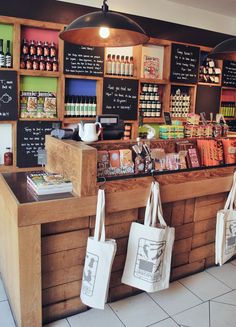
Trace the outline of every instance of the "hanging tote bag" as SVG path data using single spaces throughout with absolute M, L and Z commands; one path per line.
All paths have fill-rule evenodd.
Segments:
M 91 307 L 99 309 L 103 309 L 107 300 L 111 270 L 116 251 L 116 241 L 113 239 L 105 240 L 105 191 L 99 189 L 98 194 L 96 217 L 94 237 L 89 237 L 87 243 L 86 255 L 84 267 L 82 284 L 80 296 L 83 303 Z
M 215 245 L 215 263 L 221 266 L 233 256 L 236 254 L 236 210 L 234 209 L 235 205 L 234 204 L 236 192 L 236 173 L 234 173 L 233 180 L 233 184 L 229 193 L 225 204 L 224 209 L 217 212 L 216 228 Z
M 174 239 L 174 229 L 167 226 L 163 217 L 161 205 L 159 185 L 157 182 L 152 182 L 150 193 L 147 203 L 145 213 L 144 225 L 139 223 L 133 222 L 131 226 L 129 237 L 127 254 L 125 266 L 122 278 L 122 283 L 138 288 L 147 292 L 155 292 L 169 287 L 169 283 L 171 260 L 172 250 Z M 157 217 L 159 221 L 157 225 Z

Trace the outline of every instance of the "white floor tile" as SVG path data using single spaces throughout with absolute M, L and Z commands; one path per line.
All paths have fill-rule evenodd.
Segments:
M 66 319 L 62 319 L 64 320 L 60 320 L 43 326 L 46 327 L 70 327 L 70 326 Z
M 167 318 L 169 319 L 166 319 L 162 321 L 150 326 L 151 327 L 178 327 L 178 326 L 171 318 Z
M 209 327 L 209 304 L 210 303 L 206 302 L 204 303 L 199 305 L 195 307 L 178 314 L 173 316 L 173 319 L 179 324 L 184 326 L 195 327 Z M 217 327 L 213 325 L 212 325 L 212 327 Z M 222 325 L 221 327 L 225 326 L 226 325 Z
M 236 266 L 233 265 L 229 263 L 219 267 L 213 267 L 206 270 L 209 273 L 233 289 L 236 289 Z
M 231 289 L 224 284 L 219 281 L 211 275 L 205 272 L 202 272 L 197 274 L 184 278 L 179 281 L 181 283 L 185 286 L 192 292 L 202 299 L 204 301 L 206 301 L 215 297 L 223 294 L 230 291 Z
M 232 291 L 226 294 L 213 299 L 212 301 L 216 302 L 220 302 L 222 303 L 234 305 L 236 306 L 236 290 L 235 290 L 233 291 Z
M 178 313 L 202 303 L 202 301 L 193 294 L 185 287 L 183 285 L 176 281 L 177 282 L 170 283 L 170 285 L 169 289 L 168 289 L 154 293 L 149 294 L 154 300 L 156 302 L 170 315 L 173 315 Z
M 236 313 L 236 307 L 234 306 L 210 301 L 210 316 L 211 326 L 216 327 L 235 327 L 236 323 L 235 321 Z
M 0 326 L 5 327 L 15 327 L 15 325 L 11 312 L 10 307 L 8 303 L 8 301 L 2 301 L 4 302 L 0 302 Z
M 168 317 L 168 316 L 146 293 L 144 293 L 122 300 L 109 304 L 116 313 L 120 319 L 125 325 L 127 327 L 142 327 L 150 325 L 158 322 Z
M 117 317 L 112 310 L 108 305 L 106 305 L 104 310 L 92 309 L 74 316 L 67 318 L 68 321 L 71 327 L 76 327 L 80 326 L 87 327 L 96 327 L 100 326 L 105 327 L 122 327 L 124 326 Z
M 0 278 L 0 301 L 8 300 L 7 299 L 7 297 L 4 289 L 2 280 Z

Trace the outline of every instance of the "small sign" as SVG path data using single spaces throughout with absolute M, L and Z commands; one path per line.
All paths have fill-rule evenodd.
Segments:
M 18 116 L 17 103 L 17 75 L 16 71 L 6 71 L 2 70 L 0 74 L 0 120 L 2 121 L 17 120 Z
M 222 82 L 223 87 L 224 86 L 231 87 L 236 87 L 236 61 L 224 61 L 223 64 Z
M 172 121 L 171 117 L 170 112 L 164 112 L 164 116 L 165 124 L 168 125 L 172 125 Z
M 120 118 L 124 120 L 137 120 L 138 96 L 138 80 L 131 79 L 113 78 L 104 78 L 103 95 L 103 114 L 112 114 L 119 115 Z
M 177 44 L 173 43 L 172 45 L 171 60 L 171 71 L 170 78 L 171 82 L 176 82 L 188 84 L 196 84 L 198 80 L 198 72 L 199 64 L 200 48 L 198 47 L 190 46 L 181 44 Z
M 77 45 L 65 42 L 64 45 L 64 74 L 69 74 L 84 75 L 102 77 L 104 72 L 104 48 L 100 47 L 93 47 Z

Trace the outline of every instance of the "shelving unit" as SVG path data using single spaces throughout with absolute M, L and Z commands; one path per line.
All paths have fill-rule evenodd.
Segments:
M 123 122 L 131 125 L 131 137 L 134 138 L 138 136 L 139 121 L 142 120 L 143 124 L 164 124 L 163 112 L 171 112 L 171 94 L 174 88 L 187 89 L 191 99 L 189 112 L 196 113 L 196 98 L 202 87 L 216 90 L 220 89 L 220 104 L 213 112 L 218 113 L 221 105 L 225 103 L 225 94 L 229 92 L 236 93 L 236 85 L 232 84 L 229 76 L 223 81 L 222 74 L 219 74 L 219 84 L 199 81 L 199 69 L 195 83 L 188 83 L 171 80 L 173 64 L 172 50 L 177 47 L 189 49 L 194 53 L 199 51 L 200 59 L 198 69 L 202 63 L 201 59 L 212 50 L 208 47 L 188 44 L 171 41 L 151 38 L 147 44 L 123 48 L 108 48 L 97 50 L 98 56 L 97 66 L 102 65 L 103 71 L 90 75 L 91 69 L 82 71 L 76 66 L 74 72 L 71 66 L 64 68 L 75 48 L 78 55 L 78 47 L 69 46 L 59 39 L 58 34 L 63 29 L 65 25 L 10 17 L 0 16 L 0 31 L 5 40 L 11 40 L 13 63 L 12 68 L 0 68 L 0 71 L 16 71 L 18 88 L 18 95 L 17 99 L 19 116 L 18 121 L 27 123 L 36 122 L 52 122 L 59 121 L 64 128 L 77 125 L 81 120 L 90 121 L 95 117 L 65 117 L 65 101 L 67 96 L 96 96 L 97 104 L 97 114 L 102 114 L 104 110 L 104 80 L 109 79 L 113 83 L 128 85 L 134 85 L 137 80 L 138 86 L 134 95 L 137 100 L 137 107 L 131 110 L 137 110 L 137 116 L 131 120 L 128 115 Z M 51 42 L 55 42 L 58 53 L 58 71 L 44 71 L 20 68 L 20 60 L 22 38 Z M 57 116 L 48 118 L 36 117 L 20 117 L 20 91 L 33 91 L 38 92 L 42 91 L 55 92 L 57 101 Z M 161 117 L 141 117 L 139 112 L 141 87 L 144 83 L 158 85 L 161 97 Z M 133 57 L 133 76 L 110 75 L 106 73 L 106 59 L 108 54 Z M 4 167 L 0 165 L 0 171 L 14 171 L 18 169 L 16 165 L 17 121 L 1 120 L 0 125 L 12 125 L 11 142 L 14 161 L 12 167 Z M 215 67 L 228 74 L 230 63 L 216 60 Z M 182 117 L 172 117 L 184 123 L 186 119 Z M 81 49 L 86 53 L 92 62 L 89 51 Z M 99 55 L 103 58 L 104 64 L 99 60 Z M 0 140 L 0 148 L 4 147 Z M 65 52 L 71 49 L 71 53 Z M 69 73 L 71 68 L 73 73 Z

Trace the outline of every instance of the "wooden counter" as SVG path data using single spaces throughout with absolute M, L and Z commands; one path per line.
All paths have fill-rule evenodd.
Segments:
M 68 194 L 62 196 L 51 196 L 40 201 L 32 197 L 26 185 L 26 178 L 24 173 L 0 174 L 0 269 L 9 298 L 13 313 L 19 327 L 40 327 L 44 323 L 86 310 L 79 297 L 87 237 L 93 234 L 96 208 L 96 185 L 92 191 L 92 195 L 85 195 L 81 196 Z M 156 176 L 161 185 L 161 193 L 164 215 L 168 224 L 176 228 L 176 237 L 173 252 L 171 276 L 172 280 L 200 271 L 214 264 L 214 245 L 216 212 L 223 207 L 226 196 L 231 186 L 234 166 L 187 172 L 179 172 L 171 174 Z M 145 177 L 117 181 L 107 182 L 105 186 L 106 192 L 106 226 L 107 237 L 116 238 L 118 248 L 112 271 L 109 294 L 109 302 L 138 292 L 138 290 L 120 283 L 125 260 L 128 237 L 130 226 L 133 221 L 143 221 L 144 209 L 152 177 Z

